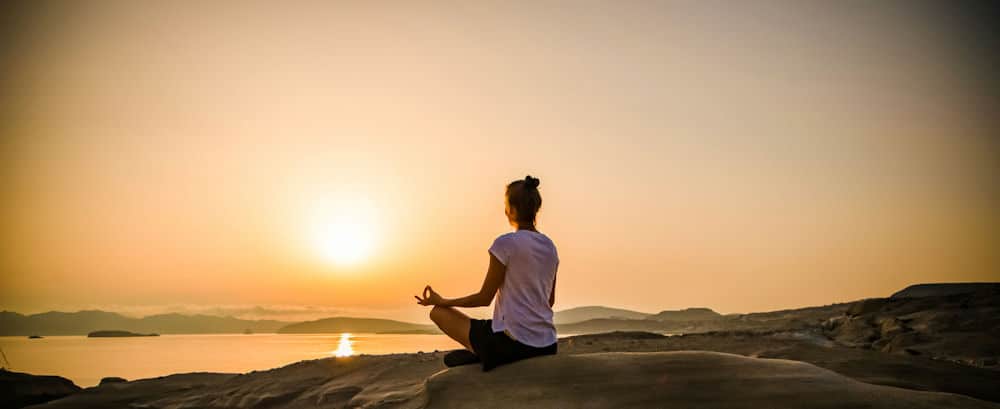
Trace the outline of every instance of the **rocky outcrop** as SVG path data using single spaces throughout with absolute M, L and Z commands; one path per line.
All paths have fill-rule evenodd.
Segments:
M 41 376 L 9 371 L 0 368 L 0 408 L 17 408 L 42 403 L 61 398 L 81 390 L 82 389 L 69 380 L 58 376 Z
M 825 335 L 841 345 L 851 347 L 872 349 L 887 353 L 917 355 L 980 367 L 999 369 L 1000 351 L 1000 286 L 956 284 L 946 285 L 912 286 L 896 294 L 934 294 L 943 293 L 948 295 L 910 296 L 863 300 L 855 303 L 849 307 L 844 315 L 828 319 L 822 326 Z M 976 290 L 971 292 L 957 291 L 971 288 Z

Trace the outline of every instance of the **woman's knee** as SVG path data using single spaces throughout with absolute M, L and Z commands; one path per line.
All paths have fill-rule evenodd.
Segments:
M 448 312 L 449 307 L 438 306 L 436 305 L 430 310 L 429 316 L 432 321 L 436 323 L 441 323 L 445 318 Z

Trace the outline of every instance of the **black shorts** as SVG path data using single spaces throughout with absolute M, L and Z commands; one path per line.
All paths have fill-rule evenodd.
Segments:
M 481 360 L 483 371 L 488 371 L 498 366 L 528 358 L 546 355 L 553 355 L 557 353 L 557 343 L 544 347 L 535 347 L 524 344 L 513 339 L 503 332 L 492 332 L 492 320 L 486 320 L 472 319 L 470 323 L 469 339 L 474 351 Z

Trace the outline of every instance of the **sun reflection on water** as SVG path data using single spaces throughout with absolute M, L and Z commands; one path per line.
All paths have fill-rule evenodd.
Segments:
M 334 356 L 339 357 L 348 357 L 353 355 L 354 351 L 352 347 L 352 341 L 350 340 L 351 334 L 349 333 L 342 333 L 336 350 L 332 352 Z

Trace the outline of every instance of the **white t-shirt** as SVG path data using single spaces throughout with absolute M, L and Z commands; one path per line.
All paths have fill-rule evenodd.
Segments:
M 553 286 L 559 262 L 556 248 L 553 242 L 544 234 L 527 230 L 520 230 L 498 236 L 488 251 L 506 266 L 506 275 L 499 291 L 493 313 L 492 328 L 494 332 L 506 331 L 521 343 L 536 347 L 544 347 L 557 342 L 556 330 L 553 321 L 553 312 L 549 304 L 549 299 Z

